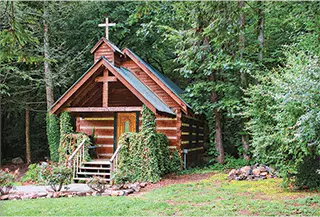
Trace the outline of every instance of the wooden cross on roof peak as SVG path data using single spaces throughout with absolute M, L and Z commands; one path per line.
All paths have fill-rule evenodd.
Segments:
M 97 25 L 100 27 L 105 27 L 106 29 L 106 39 L 109 40 L 109 26 L 114 26 L 117 24 L 115 23 L 109 23 L 109 22 L 108 18 L 105 18 L 106 22 L 105 20 L 105 23 Z

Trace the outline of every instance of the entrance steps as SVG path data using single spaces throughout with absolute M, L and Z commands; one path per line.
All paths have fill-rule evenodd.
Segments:
M 105 181 L 110 182 L 111 180 L 111 164 L 109 160 L 95 160 L 88 162 L 84 162 L 76 169 L 74 178 L 72 179 L 76 182 L 81 181 L 87 181 L 91 180 L 94 176 L 102 177 Z

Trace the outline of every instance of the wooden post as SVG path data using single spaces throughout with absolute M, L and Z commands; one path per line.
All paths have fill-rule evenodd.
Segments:
M 26 117 L 25 115 L 26 121 L 25 129 L 26 143 L 26 163 L 29 164 L 31 163 L 31 156 L 30 139 L 30 105 L 28 104 L 26 104 Z
M 108 107 L 108 81 L 104 81 L 106 82 L 103 82 L 103 86 L 102 101 L 102 107 Z M 108 72 L 106 69 L 104 72 L 104 77 L 108 77 Z

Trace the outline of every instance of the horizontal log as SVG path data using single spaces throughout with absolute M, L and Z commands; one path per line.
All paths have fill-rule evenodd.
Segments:
M 138 106 L 140 107 L 71 107 L 62 109 L 65 111 L 72 112 L 118 112 L 135 111 L 141 111 L 142 109 L 142 107 Z

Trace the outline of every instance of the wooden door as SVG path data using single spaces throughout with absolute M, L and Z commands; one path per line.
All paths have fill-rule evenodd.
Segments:
M 118 113 L 117 122 L 117 142 L 119 141 L 119 137 L 120 137 L 122 133 L 127 132 L 136 132 L 136 113 Z

